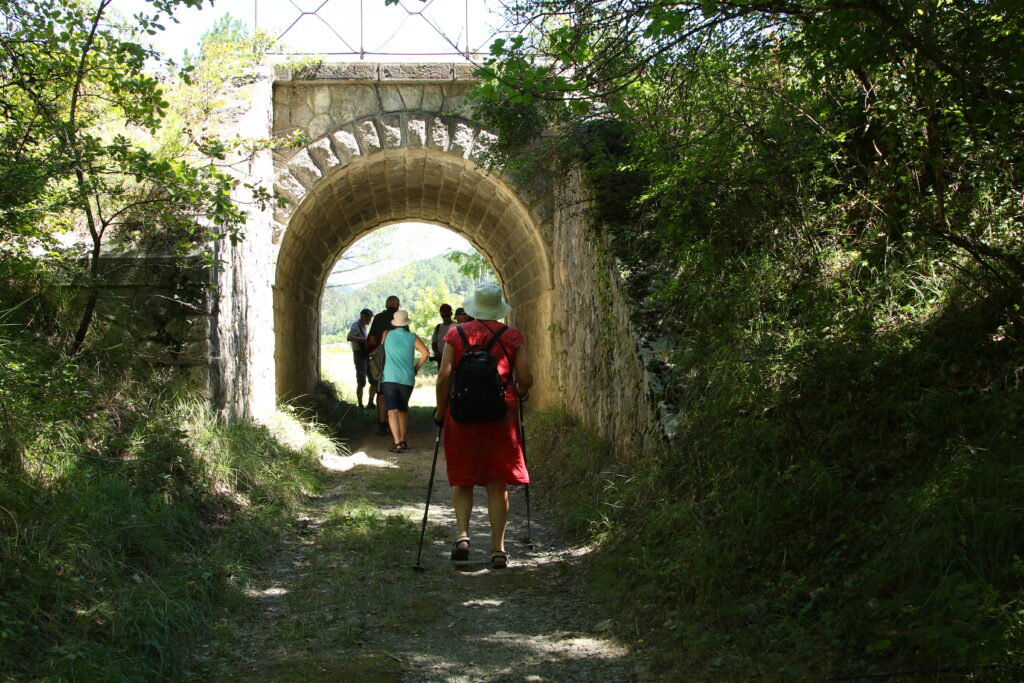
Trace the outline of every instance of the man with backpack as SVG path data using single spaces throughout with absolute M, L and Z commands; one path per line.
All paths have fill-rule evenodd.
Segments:
M 435 421 L 443 428 L 445 455 L 456 517 L 457 535 L 451 554 L 452 561 L 468 561 L 470 553 L 469 523 L 472 509 L 474 486 L 485 486 L 488 494 L 488 511 L 491 533 L 491 566 L 497 570 L 509 564 L 504 542 L 509 508 L 507 486 L 529 484 L 529 477 L 525 463 L 519 418 L 519 402 L 525 398 L 533 382 L 521 332 L 500 322 L 511 310 L 496 284 L 487 283 L 477 287 L 473 295 L 465 301 L 464 308 L 475 320 L 454 326 L 447 332 L 437 379 Z

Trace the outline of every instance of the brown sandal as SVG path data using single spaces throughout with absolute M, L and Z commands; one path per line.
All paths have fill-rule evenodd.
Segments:
M 505 569 L 508 565 L 508 556 L 506 552 L 502 551 L 493 551 L 491 554 L 491 565 L 492 569 Z
M 451 561 L 466 561 L 469 559 L 471 543 L 469 536 L 461 536 L 456 539 L 451 552 Z M 459 545 L 465 542 L 465 546 Z

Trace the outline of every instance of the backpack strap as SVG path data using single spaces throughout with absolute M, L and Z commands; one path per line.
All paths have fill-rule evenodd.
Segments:
M 492 337 L 484 347 L 478 344 L 470 345 L 467 337 L 465 333 L 462 329 L 461 325 L 456 325 L 456 329 L 462 341 L 464 349 L 464 353 L 468 351 L 472 348 L 482 349 L 489 353 L 502 334 L 510 328 L 502 324 L 502 328 L 495 333 L 488 326 L 484 325 L 485 329 L 492 332 Z M 500 348 L 512 370 L 511 361 L 503 345 Z
M 502 328 L 495 333 L 492 330 L 492 338 L 484 348 L 488 353 L 503 333 L 509 329 L 507 325 L 502 325 Z M 509 365 L 509 380 L 502 385 L 507 388 L 512 381 L 514 369 L 511 357 L 510 359 L 504 346 L 505 345 L 500 345 L 501 351 Z M 491 331 L 489 327 L 484 324 L 485 328 Z
M 492 332 L 492 337 L 491 339 L 484 348 L 488 353 L 494 345 L 502 334 L 509 329 L 508 326 L 503 325 L 501 329 L 496 333 Z M 490 331 L 490 329 L 485 324 L 484 326 Z M 502 346 L 502 350 L 504 354 L 504 347 Z

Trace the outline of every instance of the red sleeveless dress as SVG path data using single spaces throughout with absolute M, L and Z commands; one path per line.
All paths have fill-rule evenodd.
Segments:
M 530 483 L 519 432 L 519 403 L 513 385 L 509 384 L 505 399 L 507 407 L 505 419 L 493 422 L 459 423 L 452 419 L 450 412 L 446 412 L 443 430 L 443 440 L 449 483 L 453 486 L 481 486 L 493 481 L 502 481 L 511 485 Z M 519 329 L 510 328 L 504 332 L 490 351 L 498 361 L 498 371 L 503 382 L 509 382 L 512 375 L 512 362 L 518 349 L 525 341 Z M 499 322 L 474 320 L 460 325 L 470 344 L 485 345 L 502 326 Z M 451 327 L 443 340 L 454 349 L 453 368 L 457 365 L 466 351 L 455 325 Z

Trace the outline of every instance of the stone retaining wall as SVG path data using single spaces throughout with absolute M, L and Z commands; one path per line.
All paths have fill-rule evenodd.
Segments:
M 209 382 L 209 370 L 214 353 L 211 338 L 211 286 L 215 277 L 208 263 L 199 257 L 182 260 L 167 256 L 150 256 L 127 253 L 122 255 L 105 255 L 101 261 L 100 290 L 94 321 L 94 331 L 103 334 L 99 344 L 106 348 L 117 345 L 127 346 L 136 358 L 157 367 L 173 368 L 180 386 L 205 392 Z
M 616 444 L 625 459 L 654 447 L 661 440 L 660 431 L 648 393 L 647 374 L 640 357 L 638 339 L 629 318 L 629 308 L 621 293 L 613 261 L 602 247 L 600 237 L 592 227 L 589 216 L 589 193 L 577 171 L 560 178 L 557 186 L 552 254 L 556 293 L 554 297 L 551 329 L 554 367 L 564 408 L 589 428 Z

